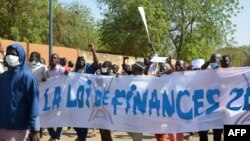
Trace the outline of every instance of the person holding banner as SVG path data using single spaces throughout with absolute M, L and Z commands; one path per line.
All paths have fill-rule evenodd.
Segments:
M 132 74 L 137 76 L 138 75 L 144 75 L 144 71 L 146 67 L 145 67 L 143 62 L 139 61 L 138 61 L 132 65 Z M 143 133 L 128 132 L 128 134 L 132 137 L 133 141 L 142 141 L 143 137 Z
M 59 64 L 59 55 L 55 53 L 53 53 L 50 57 L 50 64 L 48 70 L 46 72 L 46 78 L 45 76 L 44 81 L 46 81 L 46 79 L 57 76 L 61 75 L 68 74 L 68 72 L 66 72 L 65 68 Z M 63 128 L 61 127 L 57 127 L 56 130 L 53 128 L 48 128 L 48 130 L 50 137 L 49 141 L 53 141 L 56 140 L 60 141 L 62 137 L 62 132 Z
M 224 68 L 229 68 L 229 66 L 231 62 L 231 57 L 228 55 L 223 55 L 222 58 L 221 63 L 221 67 Z M 222 132 L 221 139 L 221 141 L 224 141 L 224 137 Z
M 104 62 L 103 63 L 101 67 L 101 75 L 110 76 L 118 76 L 112 72 L 112 63 L 110 61 L 106 61 Z M 101 136 L 101 141 L 112 141 L 111 131 L 107 129 L 99 129 Z M 100 109 L 103 110 L 103 113 L 107 113 L 104 111 L 106 110 Z
M 186 70 L 185 66 L 185 62 L 182 60 L 177 60 L 175 66 L 175 71 L 185 71 Z M 184 139 L 184 133 L 176 133 L 176 138 L 175 136 L 176 140 L 177 141 L 183 141 Z
M 39 132 L 40 128 L 39 111 L 39 88 L 38 83 L 36 79 L 33 75 L 27 68 L 27 64 L 25 63 L 26 55 L 22 46 L 18 44 L 13 44 L 8 46 L 6 51 L 6 55 L 4 59 L 8 68 L 8 70 L 4 72 L 0 75 L 0 110 L 1 115 L 0 118 L 0 140 L 9 141 L 25 141 L 29 139 L 33 141 L 37 141 L 40 139 Z
M 170 63 L 168 62 L 170 61 L 165 61 L 169 63 L 163 63 L 160 65 L 158 66 L 160 66 L 159 73 L 158 71 L 156 76 L 161 77 L 159 76 L 165 75 L 169 75 L 171 74 L 173 70 L 171 66 L 173 65 Z M 156 140 L 159 141 L 167 141 L 167 137 L 169 140 L 170 141 L 175 141 L 175 137 L 173 133 L 169 133 L 167 134 L 155 134 Z M 171 61 L 171 59 L 169 60 Z
M 220 63 L 222 58 L 221 54 L 212 54 L 209 61 L 208 61 L 201 66 L 201 69 L 204 70 L 208 68 L 209 67 L 212 69 L 216 69 L 220 67 L 221 64 Z
M 93 44 L 89 44 L 88 46 L 89 48 L 92 52 L 94 62 L 92 64 L 86 63 L 86 61 L 84 57 L 85 56 L 78 56 L 73 72 L 81 73 L 94 74 L 95 74 L 95 73 L 98 68 L 99 61 L 98 60 L 95 49 Z M 86 141 L 87 136 L 88 132 L 88 128 L 86 128 L 74 127 L 74 131 L 75 130 L 77 134 L 77 139 L 76 137 L 75 141 Z
M 209 61 L 208 61 L 201 66 L 201 69 L 204 70 L 208 68 L 209 65 L 211 69 L 217 69 L 221 67 L 222 58 L 221 54 L 212 54 Z M 223 133 L 223 129 L 212 129 L 213 131 L 213 141 L 221 141 L 222 133 Z M 204 131 L 198 131 L 200 139 L 200 141 L 208 141 L 208 130 Z M 226 63 L 228 63 L 227 67 L 228 67 L 230 62 L 230 61 Z
M 162 69 L 161 67 L 162 74 L 171 74 L 173 70 L 174 71 L 185 71 L 185 62 L 182 60 L 177 60 L 175 65 L 175 69 L 172 64 L 171 58 L 170 58 L 166 61 L 167 63 L 168 64 L 163 64 Z M 169 134 L 155 134 L 155 136 L 157 140 L 158 141 L 166 141 L 167 139 L 167 135 L 168 135 L 170 141 L 184 141 L 184 133 L 176 133 L 175 137 L 174 134 L 170 133 Z M 160 76 L 160 74 L 157 75 Z

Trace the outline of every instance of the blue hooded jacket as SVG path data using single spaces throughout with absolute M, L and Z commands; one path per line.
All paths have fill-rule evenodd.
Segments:
M 0 75 L 0 129 L 17 130 L 23 130 L 30 129 L 30 131 L 40 131 L 39 110 L 39 87 L 37 81 L 31 72 L 27 69 L 26 60 L 26 55 L 21 45 L 17 44 L 13 44 L 7 47 L 7 49 L 10 48 L 16 49 L 19 55 L 20 66 L 14 67 L 8 67 L 8 70 Z

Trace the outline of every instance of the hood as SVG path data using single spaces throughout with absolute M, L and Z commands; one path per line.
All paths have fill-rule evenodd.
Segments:
M 17 44 L 12 44 L 8 46 L 6 50 L 9 48 L 13 48 L 16 49 L 19 55 L 20 65 L 20 69 L 22 69 L 26 67 L 26 62 L 25 64 L 26 60 L 26 54 L 22 46 L 23 45 Z

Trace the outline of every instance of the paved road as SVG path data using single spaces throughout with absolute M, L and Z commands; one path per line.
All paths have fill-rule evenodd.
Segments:
M 125 132 L 123 132 L 113 131 L 112 134 L 113 141 L 132 141 L 131 137 Z M 67 130 L 66 127 L 63 131 L 63 134 L 62 141 L 74 141 L 76 137 L 76 134 L 74 130 L 73 129 Z M 143 139 L 143 141 L 156 141 L 156 140 L 153 134 L 144 134 Z M 87 141 L 101 141 L 99 132 L 97 129 L 97 132 L 96 137 L 88 138 L 87 137 Z M 42 137 L 41 141 L 48 141 L 49 137 L 47 130 L 46 131 L 45 129 L 43 139 Z M 189 140 L 184 140 L 187 141 L 199 141 L 198 135 L 193 136 L 189 137 Z M 209 133 L 209 141 L 212 141 L 212 135 L 213 134 Z M 187 136 L 187 134 L 184 135 Z

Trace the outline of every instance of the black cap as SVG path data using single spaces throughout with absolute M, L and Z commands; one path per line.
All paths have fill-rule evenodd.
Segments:
M 76 59 L 80 60 L 84 60 L 85 62 L 85 60 L 84 56 L 78 56 L 78 58 Z

